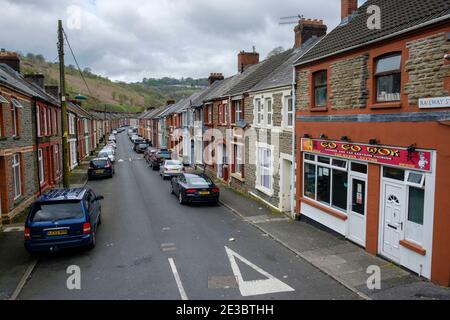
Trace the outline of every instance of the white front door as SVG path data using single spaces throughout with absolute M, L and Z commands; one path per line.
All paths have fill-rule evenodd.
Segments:
M 350 207 L 348 223 L 348 238 L 352 241 L 364 247 L 366 246 L 366 222 L 367 200 L 367 179 L 362 177 L 354 176 L 350 176 Z
M 282 207 L 282 211 L 287 212 L 291 212 L 291 190 L 292 186 L 291 182 L 291 178 L 292 162 L 289 160 L 283 159 L 282 162 L 282 182 L 280 196 Z
M 400 262 L 400 240 L 402 239 L 403 225 L 406 204 L 405 193 L 405 186 L 391 182 L 383 181 L 383 217 L 382 230 L 383 234 L 382 241 L 381 254 L 398 263 Z

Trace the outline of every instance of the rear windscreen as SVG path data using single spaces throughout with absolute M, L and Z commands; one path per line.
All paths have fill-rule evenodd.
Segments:
M 80 201 L 76 201 L 74 202 L 53 203 L 41 204 L 37 204 L 33 207 L 32 218 L 32 222 L 54 221 L 83 218 L 84 215 Z
M 212 182 L 209 178 L 197 177 L 192 177 L 194 178 L 189 178 L 187 179 L 189 184 L 196 186 L 199 185 L 211 185 L 212 183 Z
M 106 166 L 108 162 L 105 160 L 93 160 L 92 163 L 94 166 L 99 167 L 104 167 Z

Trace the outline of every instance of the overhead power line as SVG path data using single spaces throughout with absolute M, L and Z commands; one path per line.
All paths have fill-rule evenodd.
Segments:
M 66 40 L 72 56 L 74 60 L 80 74 L 80 75 L 82 78 L 91 97 L 94 97 L 91 91 L 83 74 L 76 58 L 73 50 L 71 46 L 68 38 L 64 30 L 63 28 L 64 39 Z

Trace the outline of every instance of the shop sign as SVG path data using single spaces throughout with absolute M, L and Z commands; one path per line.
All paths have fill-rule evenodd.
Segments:
M 427 171 L 431 171 L 431 152 L 419 150 L 412 152 L 405 148 L 400 148 L 384 146 L 378 146 L 359 144 L 309 139 L 302 139 L 301 143 L 302 151 L 305 152 L 311 152 L 329 156 L 342 157 L 351 160 L 361 161 L 393 166 L 401 167 L 404 169 Z
M 419 108 L 423 109 L 440 108 L 445 108 L 450 107 L 450 97 L 440 97 L 438 98 L 429 98 L 419 99 Z

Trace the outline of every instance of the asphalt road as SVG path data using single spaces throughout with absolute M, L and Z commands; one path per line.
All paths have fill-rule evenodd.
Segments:
M 159 300 L 163 299 L 178 300 L 184 298 L 191 300 L 208 299 L 357 299 L 356 295 L 253 227 L 223 207 L 201 206 L 182 206 L 178 204 L 176 197 L 170 194 L 170 182 L 164 181 L 148 167 L 142 156 L 134 153 L 126 133 L 121 133 L 118 138 L 116 174 L 113 179 L 90 182 L 89 186 L 98 194 L 105 196 L 102 206 L 102 223 L 97 234 L 97 246 L 93 251 L 80 250 L 42 256 L 34 272 L 20 294 L 19 299 L 142 299 Z M 81 290 L 69 290 L 65 284 L 69 276 L 66 271 L 70 265 L 79 266 L 81 271 Z M 234 275 L 241 273 L 243 282 L 237 284 Z

